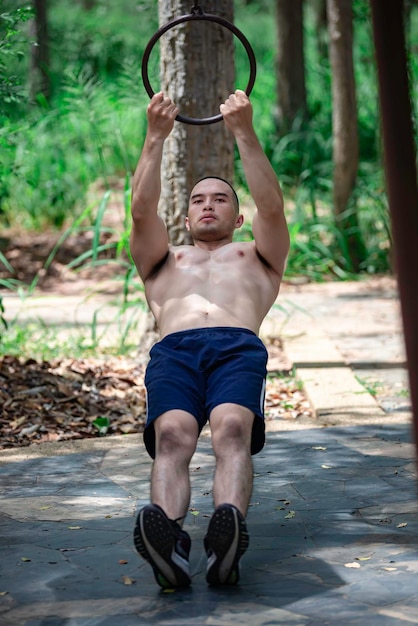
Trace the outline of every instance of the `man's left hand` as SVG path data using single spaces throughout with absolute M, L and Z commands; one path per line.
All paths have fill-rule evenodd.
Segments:
M 252 123 L 253 111 L 251 102 L 245 92 L 241 90 L 237 90 L 232 94 L 230 95 L 224 103 L 220 105 L 220 111 L 228 128 L 236 135 L 238 131 L 252 130 Z

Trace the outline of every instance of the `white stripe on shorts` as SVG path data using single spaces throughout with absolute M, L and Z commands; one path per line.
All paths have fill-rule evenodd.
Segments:
M 266 391 L 266 378 L 265 380 L 264 378 L 260 396 L 260 412 L 262 416 L 264 413 L 264 407 Z

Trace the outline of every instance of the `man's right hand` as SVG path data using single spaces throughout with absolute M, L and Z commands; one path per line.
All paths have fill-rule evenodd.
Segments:
M 158 93 L 154 94 L 147 108 L 148 130 L 155 138 L 166 139 L 170 133 L 173 127 L 175 119 L 178 113 L 178 108 L 168 96 L 164 96 L 163 91 Z

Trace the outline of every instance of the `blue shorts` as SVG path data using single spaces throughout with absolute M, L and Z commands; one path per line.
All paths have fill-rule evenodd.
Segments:
M 232 327 L 209 327 L 176 332 L 166 336 L 152 347 L 145 377 L 145 384 L 147 392 L 147 418 L 144 434 L 144 442 L 150 457 L 155 458 L 155 443 L 154 420 L 167 411 L 177 409 L 187 411 L 195 417 L 199 426 L 199 433 L 207 422 L 211 412 L 217 406 L 224 403 L 233 403 L 246 407 L 255 414 L 252 433 L 251 454 L 255 454 L 263 448 L 265 440 L 264 410 L 266 371 L 268 353 L 263 343 L 252 330 Z

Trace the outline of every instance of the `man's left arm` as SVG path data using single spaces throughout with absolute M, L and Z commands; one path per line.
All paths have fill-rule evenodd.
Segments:
M 285 265 L 289 249 L 289 234 L 284 211 L 283 194 L 273 169 L 263 150 L 253 127 L 251 102 L 245 92 L 238 90 L 226 100 L 220 108 L 227 126 L 233 132 L 239 151 L 249 190 L 257 208 L 253 221 L 252 227 L 257 251 L 275 272 L 281 277 L 284 273 Z

